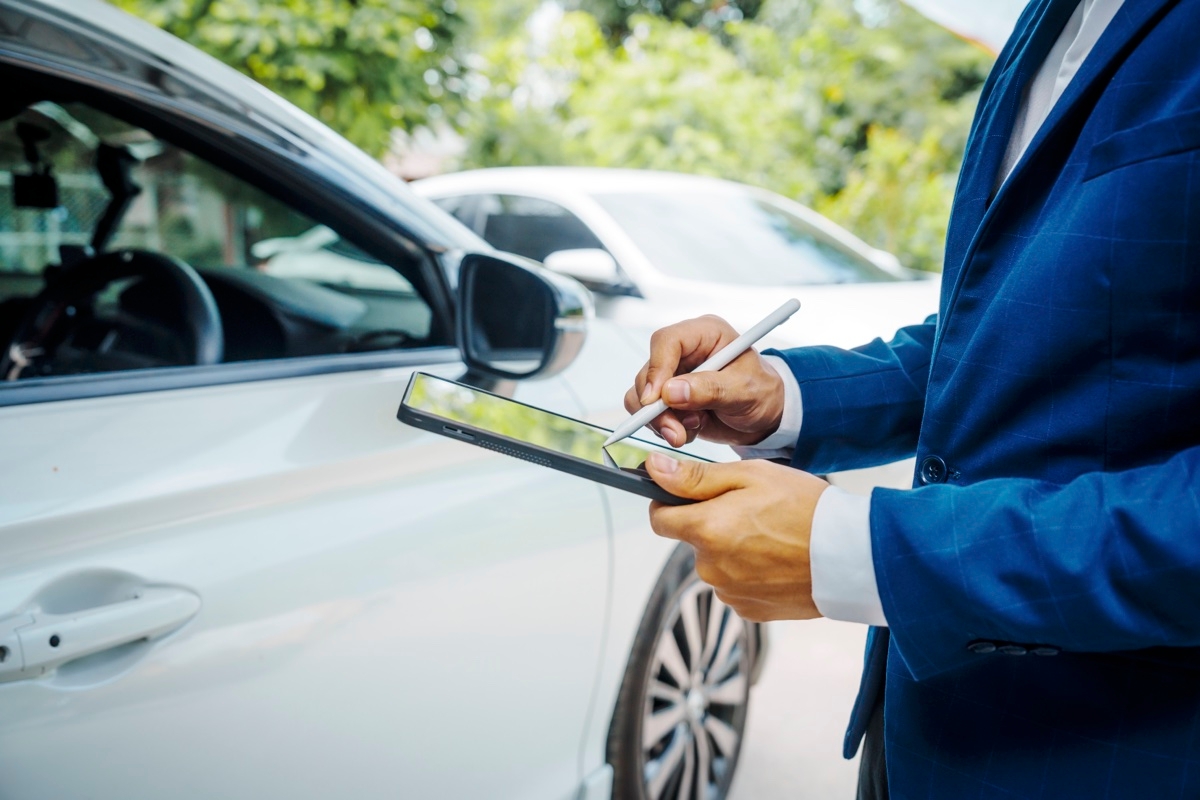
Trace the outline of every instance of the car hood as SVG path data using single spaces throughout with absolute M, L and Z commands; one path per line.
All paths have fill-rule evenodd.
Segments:
M 878 336 L 888 340 L 901 327 L 918 323 L 937 311 L 941 284 L 940 277 L 912 281 L 829 285 L 748 287 L 685 281 L 671 281 L 646 292 L 645 300 L 626 298 L 600 299 L 596 311 L 644 334 L 677 321 L 706 314 L 715 314 L 727 320 L 738 330 L 745 330 L 791 297 L 801 300 L 801 310 L 760 343 L 759 347 L 790 347 L 823 344 L 849 348 L 863 344 Z

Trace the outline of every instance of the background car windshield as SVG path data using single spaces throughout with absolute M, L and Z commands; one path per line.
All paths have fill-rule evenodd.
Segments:
M 793 285 L 891 281 L 901 279 L 876 265 L 816 229 L 781 206 L 752 195 L 723 192 L 598 193 L 594 198 L 624 229 L 659 271 L 674 277 L 746 285 Z

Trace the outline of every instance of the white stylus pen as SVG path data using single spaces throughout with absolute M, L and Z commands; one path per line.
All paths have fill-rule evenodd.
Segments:
M 723 368 L 788 319 L 800 308 L 800 302 L 794 298 L 789 300 L 761 321 L 742 334 L 697 367 L 693 372 L 717 371 Z M 615 429 L 611 436 L 604 442 L 603 448 L 630 436 L 668 409 L 668 405 L 660 399 L 636 411 L 631 417 Z

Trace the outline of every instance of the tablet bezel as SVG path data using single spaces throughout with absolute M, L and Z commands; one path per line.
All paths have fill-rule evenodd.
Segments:
M 421 377 L 452 384 L 520 406 L 533 409 L 603 433 L 606 438 L 611 431 L 596 425 L 442 377 L 418 371 L 411 375 L 397 414 L 399 420 L 414 427 L 459 441 L 502 453 L 608 486 L 672 505 L 690 504 L 695 501 L 670 494 L 642 472 L 611 468 L 588 460 L 520 440 L 464 422 L 439 416 L 428 411 L 409 405 L 409 397 L 417 380 Z M 639 445 L 670 456 L 675 451 L 636 437 Z M 686 458 L 703 462 L 709 461 L 689 453 Z

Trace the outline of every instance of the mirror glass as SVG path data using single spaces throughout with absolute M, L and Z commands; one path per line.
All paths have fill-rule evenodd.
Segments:
M 462 334 L 465 356 L 475 365 L 516 378 L 532 375 L 544 365 L 554 341 L 555 298 L 550 287 L 533 272 L 511 263 L 485 256 L 474 256 L 464 260 L 462 275 L 462 312 L 465 316 Z

